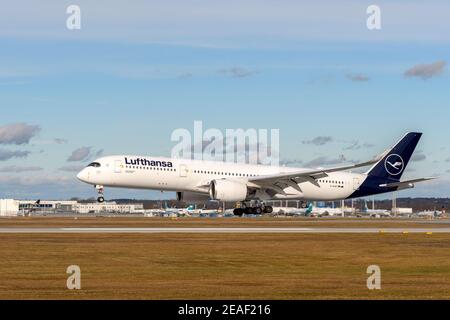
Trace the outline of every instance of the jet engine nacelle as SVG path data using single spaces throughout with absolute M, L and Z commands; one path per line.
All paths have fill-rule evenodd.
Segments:
M 210 196 L 208 194 L 204 194 L 191 192 L 177 192 L 177 200 L 180 201 L 184 201 L 191 204 L 196 203 L 205 203 L 209 201 L 210 200 Z
M 226 180 L 215 180 L 211 181 L 209 193 L 212 200 L 224 201 L 235 202 L 239 201 L 243 201 L 247 198 L 248 192 L 246 184 L 238 182 Z

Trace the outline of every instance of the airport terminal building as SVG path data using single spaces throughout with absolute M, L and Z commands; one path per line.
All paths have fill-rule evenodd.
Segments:
M 17 216 L 19 209 L 20 204 L 19 201 L 11 199 L 0 199 L 0 216 Z
M 120 214 L 125 214 L 142 213 L 144 208 L 143 204 L 139 203 L 127 204 L 117 204 L 116 202 L 94 203 L 83 203 L 76 201 L 47 201 L 25 200 L 4 199 L 0 199 L 0 216 L 12 216 L 36 214 L 87 214 L 115 213 Z

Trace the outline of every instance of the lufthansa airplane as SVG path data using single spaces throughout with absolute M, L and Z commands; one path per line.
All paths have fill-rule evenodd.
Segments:
M 414 183 L 425 181 L 434 178 L 422 178 L 405 181 L 399 181 L 422 135 L 421 133 L 412 132 L 407 134 L 393 147 L 374 159 L 366 162 L 344 166 L 328 168 L 308 169 L 242 164 L 219 162 L 124 155 L 103 157 L 91 163 L 77 175 L 78 179 L 97 188 L 99 202 L 104 202 L 103 187 L 146 189 L 177 192 L 177 198 L 191 203 L 212 200 L 241 203 L 234 211 L 235 215 L 271 213 L 273 209 L 263 203 L 268 200 L 339 200 L 362 197 L 406 189 L 414 187 Z M 352 173 L 347 170 L 372 166 L 366 173 Z

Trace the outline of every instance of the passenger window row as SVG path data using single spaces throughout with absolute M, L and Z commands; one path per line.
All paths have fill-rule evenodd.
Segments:
M 317 180 L 321 183 L 326 183 L 337 184 L 344 185 L 345 183 L 344 181 L 328 180 L 320 179 L 322 180 Z
M 221 172 L 214 171 L 198 170 L 194 170 L 194 173 L 201 174 L 213 174 L 227 176 L 234 176 L 245 177 L 256 176 L 258 175 L 252 174 L 239 173 Z
M 132 166 L 126 166 L 127 169 L 132 169 L 149 170 L 167 171 L 171 171 L 175 172 L 178 171 L 174 168 L 170 168 L 154 167 L 150 167 Z

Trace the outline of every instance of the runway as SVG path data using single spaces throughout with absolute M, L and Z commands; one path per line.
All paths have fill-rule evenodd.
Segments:
M 253 234 L 257 233 L 268 234 L 374 234 L 378 233 L 401 234 L 411 233 L 412 234 L 421 234 L 434 233 L 445 234 L 450 233 L 450 228 L 332 228 L 274 228 L 264 228 L 258 227 L 238 228 L 178 228 L 176 227 L 156 228 L 98 228 L 94 227 L 90 228 L 42 228 L 38 227 L 32 228 L 26 228 L 14 227 L 12 228 L 0 228 L 0 234 L 72 234 L 76 233 L 87 234 L 157 234 L 180 233 L 205 234 Z

